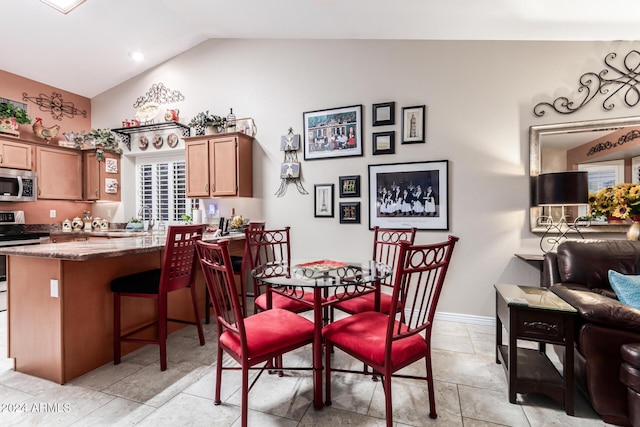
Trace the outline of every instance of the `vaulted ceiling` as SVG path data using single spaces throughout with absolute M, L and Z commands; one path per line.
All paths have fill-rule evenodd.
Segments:
M 0 69 L 88 97 L 92 97 L 133 77 L 210 38 L 343 39 L 481 40 L 579 40 L 583 41 L 640 40 L 640 3 L 633 0 L 610 0 L 605 2 L 590 0 L 346 0 L 88 0 L 66 16 L 38 0 L 2 1 L 4 54 L 0 55 Z M 132 50 L 141 50 L 146 58 L 141 62 L 135 62 L 128 56 Z

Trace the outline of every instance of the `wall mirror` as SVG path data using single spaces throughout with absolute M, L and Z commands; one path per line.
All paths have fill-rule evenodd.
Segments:
M 640 116 L 631 117 L 530 126 L 530 169 L 531 193 L 530 226 L 532 232 L 543 232 L 547 229 L 537 225 L 537 219 L 544 214 L 543 208 L 536 205 L 536 176 L 541 173 L 560 172 L 572 170 L 589 170 L 589 192 L 595 192 L 599 188 L 621 182 L 640 182 Z M 592 221 L 590 226 L 580 230 L 586 233 L 622 233 L 628 230 L 629 224 L 609 224 L 605 222 Z M 587 206 L 579 208 L 579 212 L 572 212 L 573 215 L 585 215 L 587 210 Z

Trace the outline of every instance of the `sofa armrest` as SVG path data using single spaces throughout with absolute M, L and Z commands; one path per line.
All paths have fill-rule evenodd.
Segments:
M 640 330 L 640 311 L 617 300 L 598 293 L 593 292 L 578 284 L 563 283 L 554 285 L 550 288 L 553 292 L 575 308 L 580 316 L 589 322 L 597 324 L 611 327 L 637 331 Z
M 549 288 L 556 283 L 561 282 L 560 275 L 558 268 L 557 259 L 557 253 L 550 252 L 545 255 L 543 265 L 541 284 L 542 287 Z

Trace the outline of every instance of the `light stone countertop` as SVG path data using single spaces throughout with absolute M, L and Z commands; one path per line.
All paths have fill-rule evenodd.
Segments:
M 4 255 L 59 259 L 75 261 L 83 261 L 93 259 L 105 258 L 147 253 L 159 251 L 164 248 L 167 233 L 157 232 L 130 232 L 136 237 L 127 237 L 55 243 L 0 248 L 0 254 Z M 243 240 L 245 237 L 244 233 L 231 233 L 226 236 L 214 237 L 214 233 L 204 233 L 203 241 L 212 242 L 225 239 L 232 240 Z M 87 233 L 98 237 L 99 232 Z M 125 232 L 115 232 L 120 236 Z

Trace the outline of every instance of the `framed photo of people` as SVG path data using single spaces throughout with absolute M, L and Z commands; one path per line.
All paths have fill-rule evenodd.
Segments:
M 334 217 L 334 184 L 316 184 L 314 187 L 314 217 Z
M 376 227 L 407 229 L 414 227 L 423 230 L 449 230 L 448 191 L 448 159 L 439 161 L 431 161 L 373 165 L 369 165 L 369 229 Z
M 402 144 L 425 143 L 425 105 L 421 106 L 405 107 L 402 110 Z
M 304 129 L 304 159 L 308 160 L 355 156 L 363 156 L 362 109 L 362 105 L 352 106 L 307 112 L 303 113 Z

